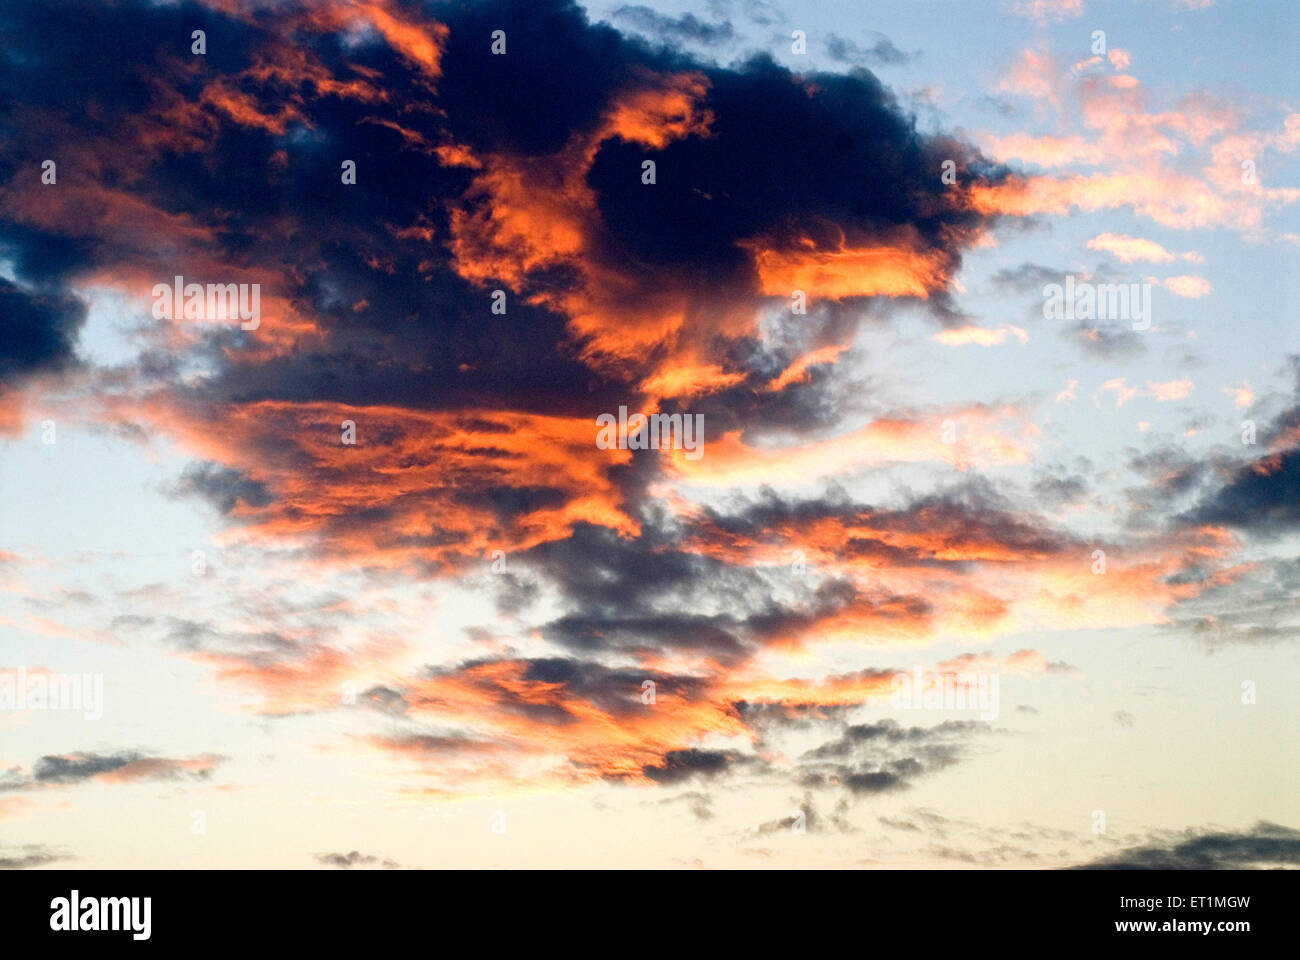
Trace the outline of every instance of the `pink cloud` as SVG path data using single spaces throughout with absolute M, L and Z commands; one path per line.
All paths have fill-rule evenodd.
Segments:
M 1170 292 L 1179 297 L 1196 299 L 1208 295 L 1212 290 L 1212 285 L 1202 277 L 1190 275 L 1166 278 L 1164 285 Z

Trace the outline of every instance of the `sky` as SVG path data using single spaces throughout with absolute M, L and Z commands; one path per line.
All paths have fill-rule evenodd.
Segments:
M 206 0 L 186 3 L 11 0 L 0 7 L 0 866 L 12 868 L 1250 868 L 1300 865 L 1296 643 L 1300 635 L 1300 95 L 1295 67 L 1300 7 L 1281 0 L 949 0 L 651 3 Z M 211 284 L 239 289 L 249 310 L 208 296 Z

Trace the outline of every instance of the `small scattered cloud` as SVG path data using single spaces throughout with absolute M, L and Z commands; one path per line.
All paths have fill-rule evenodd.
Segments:
M 1208 295 L 1213 289 L 1209 281 L 1202 277 L 1191 275 L 1183 275 L 1167 278 L 1163 281 L 1164 287 L 1176 296 L 1183 298 L 1197 299 Z
M 1181 834 L 1161 834 L 1154 836 L 1146 843 L 1083 865 L 1082 869 L 1216 870 L 1229 869 L 1300 867 L 1300 831 L 1262 820 L 1249 830 L 1238 832 L 1228 832 L 1209 830 L 1188 830 Z
M 315 859 L 323 865 L 343 869 L 350 869 L 356 867 L 379 867 L 385 869 L 398 869 L 400 865 L 392 860 L 371 855 L 363 854 L 355 849 L 345 854 L 341 853 L 319 853 L 314 855 Z

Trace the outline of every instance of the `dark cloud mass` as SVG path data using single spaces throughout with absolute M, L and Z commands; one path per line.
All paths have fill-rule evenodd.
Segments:
M 1215 492 L 1188 516 L 1192 522 L 1225 524 L 1266 533 L 1278 533 L 1295 528 L 1300 522 L 1300 449 L 1293 449 L 1262 458 L 1235 471 L 1229 481 Z
M 1184 870 L 1226 870 L 1265 867 L 1300 868 L 1300 831 L 1268 822 L 1261 822 L 1246 831 L 1237 832 L 1206 830 L 1190 831 L 1183 837 L 1161 837 L 1159 842 L 1133 847 L 1115 855 L 1084 865 L 1081 869 Z
M 662 765 L 645 767 L 643 771 L 648 778 L 660 784 L 672 784 L 681 782 L 698 775 L 705 777 L 722 772 L 737 760 L 737 756 L 726 752 L 691 749 L 666 753 Z
M 40 372 L 59 372 L 75 363 L 76 338 L 85 318 L 85 306 L 71 296 L 40 293 L 26 290 L 0 277 L 0 317 L 4 317 L 4 334 L 0 341 L 0 390 L 20 377 Z
M 800 759 L 801 782 L 811 788 L 839 784 L 856 796 L 889 792 L 909 787 L 914 780 L 958 763 L 970 738 L 990 730 L 989 724 L 983 722 L 947 720 L 930 727 L 903 727 L 896 720 L 886 719 L 878 723 L 846 726 L 838 738 L 806 752 Z
M 564 317 L 518 299 L 506 316 L 486 322 L 486 293 L 458 272 L 445 244 L 456 239 L 451 217 L 470 190 L 475 168 L 440 163 L 434 150 L 453 145 L 540 161 L 600 124 L 618 94 L 656 72 L 700 72 L 709 134 L 675 138 L 651 151 L 663 174 L 655 191 L 643 190 L 637 176 L 647 145 L 612 136 L 597 143 L 586 180 L 598 199 L 599 224 L 587 253 L 625 268 L 633 285 L 655 282 L 669 266 L 705 293 L 756 293 L 751 256 L 739 243 L 761 242 L 778 251 L 811 240 L 903 242 L 934 256 L 949 273 L 982 218 L 948 204 L 930 170 L 940 154 L 976 161 L 969 147 L 922 138 L 871 75 L 810 77 L 820 92 L 810 97 L 791 73 L 762 58 L 734 70 L 700 67 L 681 54 L 653 51 L 559 2 L 499 2 L 431 6 L 428 13 L 448 28 L 435 80 L 380 43 L 363 43 L 347 52 L 293 4 L 263 9 L 241 21 L 203 8 L 76 3 L 7 5 L 0 24 L 9 54 L 0 64 L 11 202 L 0 218 L 0 235 L 30 276 L 72 276 L 115 266 L 166 277 L 174 264 L 251 276 L 262 262 L 278 264 L 280 296 L 329 335 L 327 351 L 312 345 L 258 364 L 232 364 L 202 391 L 206 400 L 309 399 L 431 407 L 491 401 L 517 409 L 566 410 L 581 383 L 587 408 L 612 387 L 587 366 L 574 363 Z M 52 360 L 64 353 L 76 325 L 63 305 L 31 303 L 21 362 Z M 59 186 L 92 202 L 75 223 L 33 210 L 41 187 L 31 172 L 45 155 L 66 156 Z M 128 221 L 138 200 L 183 224 L 181 259 L 161 258 Z M 210 52 L 199 75 L 183 68 L 186 53 L 154 38 L 187 35 L 195 25 L 207 28 Z M 517 294 L 553 292 L 573 283 L 557 268 L 528 274 Z M 85 69 L 70 72 L 29 50 L 35 37 L 66 37 L 59 61 L 78 62 Z M 12 134 L 33 111 L 57 116 L 39 147 Z M 75 159 L 102 142 L 105 177 L 95 182 Z M 509 56 L 485 56 L 480 38 L 507 26 Z M 356 158 L 360 172 L 355 189 L 338 189 L 339 158 Z M 357 70 L 383 72 L 382 90 L 358 76 Z M 690 17 L 673 22 L 679 30 L 703 28 Z M 68 117 L 65 104 L 95 106 Z M 414 20 L 419 7 L 399 7 Z
M 1225 480 L 1206 493 L 1197 505 L 1181 518 L 1187 523 L 1222 524 L 1269 537 L 1294 531 L 1300 523 L 1300 358 L 1292 356 L 1287 360 L 1296 382 L 1296 391 L 1287 407 L 1270 423 L 1261 425 L 1253 442 L 1266 446 L 1264 451 L 1237 465 L 1227 467 Z M 1241 450 L 1248 455 L 1256 454 L 1257 446 L 1243 443 Z M 1181 473 L 1195 475 L 1196 465 L 1190 465 Z
M 718 429 L 830 423 L 838 414 L 821 377 L 755 393 L 794 358 L 769 355 L 765 375 L 754 368 L 757 307 L 823 275 L 828 257 L 886 257 L 887 268 L 850 267 L 827 279 L 823 303 L 912 296 L 949 322 L 948 281 L 989 220 L 933 175 L 941 159 L 955 159 L 963 182 L 991 183 L 1003 176 L 963 142 L 924 135 L 872 74 L 797 76 L 763 55 L 724 69 L 590 22 L 572 2 L 391 3 L 367 22 L 366 9 L 290 3 L 239 11 L 83 0 L 66 4 L 12 3 L 0 13 L 0 134 L 8 192 L 0 210 L 0 238 L 26 281 L 51 288 L 38 296 L 8 284 L 1 292 L 21 307 L 24 333 L 0 360 L 0 372 L 67 365 L 80 315 L 65 288 L 106 275 L 136 298 L 178 273 L 198 282 L 261 282 L 264 318 L 254 333 L 219 324 L 185 330 L 209 375 L 177 382 L 178 360 L 159 349 L 116 379 L 109 418 L 125 431 L 155 428 L 216 440 L 176 489 L 205 497 L 241 525 L 315 535 L 318 550 L 343 554 L 391 551 L 420 572 L 447 572 L 476 560 L 489 540 L 562 551 L 594 516 L 620 537 L 625 570 L 696 565 L 689 557 L 656 561 L 649 538 L 626 539 L 659 469 L 646 457 L 624 467 L 590 462 L 592 416 L 652 397 L 678 410 L 698 387 L 681 372 L 707 355 L 727 388 L 699 406 Z M 656 644 L 667 633 L 735 657 L 744 641 L 733 623 L 713 617 L 674 624 L 630 617 L 615 632 Z M 593 569 L 562 581 L 579 607 L 550 634 L 580 647 L 607 614 L 586 605 Z M 339 421 L 357 420 L 364 448 L 384 452 L 363 466 L 334 455 Z M 655 27 L 714 39 L 704 22 L 685 17 Z M 44 156 L 60 157 L 58 187 L 43 187 L 35 174 Z M 206 29 L 209 53 L 198 64 L 179 40 Z M 509 54 L 493 57 L 481 39 L 505 29 Z M 57 61 L 36 52 L 36 38 L 64 37 Z M 561 430 L 568 457 L 538 461 Z M 653 191 L 640 181 L 646 158 L 659 169 Z M 339 182 L 344 159 L 358 164 L 355 186 Z M 507 292 L 506 313 L 489 311 L 492 289 Z M 20 133 L 38 119 L 44 129 L 39 145 Z M 625 7 L 620 16 L 646 21 L 643 8 Z

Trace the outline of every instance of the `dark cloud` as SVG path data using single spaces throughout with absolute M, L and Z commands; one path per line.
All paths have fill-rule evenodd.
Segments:
M 836 803 L 831 813 L 824 815 L 818 810 L 812 792 L 806 792 L 791 815 L 761 824 L 756 828 L 755 836 L 770 835 L 785 831 L 795 832 L 801 825 L 803 833 L 851 833 L 856 831 L 847 817 L 849 806 L 848 798 L 840 798 Z
M 228 514 L 241 502 L 253 507 L 263 507 L 271 502 L 270 493 L 264 486 L 238 471 L 212 463 L 194 463 L 186 467 L 174 490 L 176 496 L 197 495 L 208 500 L 224 514 Z
M 545 658 L 529 660 L 523 677 L 527 682 L 561 686 L 565 692 L 595 705 L 607 712 L 616 715 L 645 708 L 641 701 L 643 682 L 648 679 L 655 681 L 657 693 L 693 696 L 698 688 L 698 683 L 687 679 L 648 674 L 645 670 L 615 669 L 575 658 Z
M 919 54 L 907 54 L 897 48 L 888 37 L 880 34 L 873 34 L 873 42 L 866 46 L 861 45 L 853 40 L 831 32 L 826 39 L 827 52 L 832 60 L 857 66 L 891 66 L 904 64 L 915 58 Z
M 1019 111 L 1018 107 L 1007 99 L 991 95 L 985 95 L 978 98 L 975 102 L 980 107 L 995 113 L 1004 118 L 1011 118 L 1017 115 Z
M 493 575 L 491 582 L 497 611 L 507 615 L 515 615 L 526 610 L 536 602 L 541 593 L 541 584 L 536 580 L 519 576 L 509 570 Z
M 618 278 L 600 291 L 600 313 L 627 311 L 665 290 L 680 298 L 686 319 L 680 346 L 718 356 L 746 382 L 700 404 L 721 428 L 793 430 L 830 424 L 845 411 L 824 369 L 784 391 L 757 392 L 755 336 L 717 328 L 711 304 L 730 303 L 751 311 L 764 301 L 753 246 L 781 257 L 816 247 L 906 242 L 946 278 L 990 220 L 958 203 L 934 174 L 941 159 L 956 159 L 962 179 L 995 181 L 1005 174 L 957 139 L 925 135 L 869 71 L 799 77 L 762 55 L 724 69 L 589 22 L 580 7 L 564 0 L 503 0 L 429 5 L 424 12 L 446 25 L 436 76 L 372 32 L 344 40 L 293 2 L 245 16 L 126 0 L 107 9 L 84 0 L 54 6 L 23 0 L 0 13 L 7 55 L 0 64 L 0 126 L 18 132 L 37 115 L 45 126 L 39 151 L 21 135 L 5 135 L 2 176 L 16 199 L 0 222 L 0 239 L 27 274 L 58 286 L 94 274 L 121 274 L 142 285 L 181 273 L 201 281 L 241 281 L 261 275 L 277 305 L 254 336 L 219 326 L 192 329 L 206 375 L 179 384 L 177 359 L 160 355 L 123 376 L 165 390 L 172 415 L 212 432 L 251 404 L 274 403 L 276 413 L 250 416 L 239 450 L 245 461 L 275 465 L 279 478 L 230 461 L 193 466 L 179 487 L 252 519 L 270 515 L 323 534 L 339 549 L 371 539 L 464 565 L 462 530 L 402 523 L 399 512 L 437 507 L 490 516 L 503 540 L 525 519 L 566 508 L 576 496 L 572 486 L 504 477 L 474 459 L 508 455 L 483 436 L 463 462 L 416 491 L 369 499 L 364 509 L 316 510 L 280 489 L 300 477 L 322 494 L 352 478 L 284 436 L 314 437 L 324 426 L 295 421 L 284 405 L 333 404 L 407 411 L 489 410 L 586 419 L 638 399 L 640 377 L 671 361 L 662 343 L 623 365 L 590 362 L 562 304 L 590 294 L 584 271 Z M 619 97 L 682 74 L 696 79 L 709 134 L 670 137 L 656 147 L 612 133 L 592 143 L 585 178 L 595 206 L 582 240 L 584 262 L 521 268 L 478 260 L 463 225 L 501 201 L 476 184 L 485 160 L 512 164 L 541 205 L 565 149 L 603 127 Z M 64 294 L 51 291 L 10 365 L 67 363 L 78 314 Z M 380 446 L 433 436 L 433 450 L 414 451 L 393 467 L 415 469 L 447 457 L 440 443 L 458 429 L 509 430 L 511 424 L 469 418 L 442 430 L 362 422 L 364 442 Z M 630 5 L 618 15 L 712 42 L 728 29 L 687 15 L 670 21 Z M 641 505 L 658 471 L 647 457 L 611 475 L 629 511 Z M 726 623 L 682 624 L 689 643 L 737 648 L 741 641 Z M 210 51 L 197 75 L 186 50 L 150 38 L 188 35 L 205 28 Z M 81 216 L 45 216 L 38 235 L 30 211 L 52 198 L 82 198 Z M 61 56 L 84 67 L 71 76 L 32 51 L 48 35 L 67 39 Z M 42 187 L 33 176 L 45 154 L 66 156 L 57 186 Z M 924 299 L 945 323 L 956 314 L 941 282 Z M 648 154 L 659 164 L 655 190 L 631 176 Z M 770 22 L 770 10 L 753 2 L 726 6 L 740 16 Z M 492 56 L 482 38 L 506 30 L 509 55 Z M 498 285 L 510 295 L 506 314 L 489 312 L 489 293 Z M 818 307 L 823 330 L 860 322 Z M 358 162 L 357 184 L 339 185 L 342 158 Z M 292 349 L 259 350 L 262 336 L 289 337 Z M 577 637 L 587 626 L 582 615 L 556 632 Z M 868 50 L 876 59 L 896 56 L 883 38 Z M 467 162 L 444 162 L 439 149 L 464 150 Z M 591 571 L 564 584 L 591 591 Z M 100 174 L 71 159 L 93 152 Z M 511 611 L 527 600 L 516 593 L 502 597 Z M 290 333 L 294 316 L 312 332 Z
M 992 729 L 986 722 L 948 720 L 931 727 L 903 727 L 890 717 L 877 723 L 846 726 L 838 737 L 804 753 L 799 760 L 799 781 L 809 787 L 842 786 L 858 796 L 903 790 L 914 781 L 958 763 L 969 740 Z
M 820 244 L 888 235 L 890 229 L 915 229 L 927 247 L 958 263 L 960 243 L 971 241 L 981 218 L 947 208 L 940 179 L 929 175 L 946 158 L 956 159 L 959 170 L 988 169 L 970 147 L 947 139 L 927 141 L 919 137 L 886 89 L 870 74 L 810 74 L 805 79 L 818 85 L 819 95 L 811 98 L 789 72 L 765 56 L 753 58 L 734 70 L 705 70 L 710 83 L 708 105 L 714 116 L 711 136 L 679 139 L 657 152 L 661 175 L 655 191 L 646 190 L 626 172 L 639 167 L 645 148 L 620 141 L 609 141 L 595 159 L 587 180 L 600 194 L 600 209 L 609 230 L 609 255 L 648 265 L 671 266 L 718 292 L 740 292 L 753 281 L 750 257 L 737 242 L 761 236 L 776 250 L 789 250 L 805 236 Z M 774 150 L 768 130 L 782 129 L 784 149 Z M 880 172 L 879 179 L 853 175 L 866 167 Z
M 730 22 L 707 23 L 690 13 L 675 18 L 667 16 L 644 6 L 621 6 L 610 14 L 618 24 L 671 43 L 691 42 L 706 45 L 714 45 L 731 41 L 734 37 L 734 31 Z
M 775 5 L 764 0 L 708 0 L 707 6 L 712 16 L 723 17 L 739 14 L 751 22 L 760 26 L 768 26 L 786 22 L 788 18 Z
M 244 661 L 247 665 L 266 667 L 274 664 L 292 662 L 307 657 L 315 644 L 323 643 L 325 636 L 319 632 L 309 639 L 296 639 L 279 630 L 265 630 L 253 632 L 237 631 L 219 631 L 209 623 L 169 617 L 167 633 L 163 637 L 164 642 L 186 653 L 216 654 Z
M 1257 455 L 1254 447 L 1245 444 L 1239 449 L 1252 457 L 1244 461 L 1219 454 L 1207 464 L 1199 464 L 1175 449 L 1155 453 L 1155 473 L 1165 472 L 1165 483 L 1182 492 L 1196 487 L 1200 495 L 1196 504 L 1175 518 L 1175 522 L 1185 524 L 1221 524 L 1268 539 L 1293 531 L 1300 522 L 1300 357 L 1290 356 L 1286 360 L 1296 381 L 1296 392 L 1288 398 L 1287 406 L 1268 423 L 1259 427 L 1257 441 L 1269 452 Z M 1210 467 L 1219 475 L 1211 481 Z M 1138 461 L 1143 467 L 1150 461 Z
M 1089 494 L 1090 486 L 1087 478 L 1079 475 L 1054 475 L 1039 477 L 1031 486 L 1036 502 L 1041 503 L 1045 508 L 1056 509 L 1077 504 Z
M 0 390 L 22 377 L 44 372 L 59 372 L 75 365 L 75 346 L 79 330 L 85 321 L 85 306 L 72 296 L 26 290 L 0 277 L 0 317 L 4 317 L 4 336 L 0 340 Z
M 217 755 L 208 754 L 190 758 L 173 758 L 154 756 L 136 751 L 125 751 L 113 754 L 101 754 L 90 752 L 43 756 L 36 761 L 30 774 L 24 774 L 20 768 L 13 768 L 0 775 L 0 793 L 44 787 L 76 785 L 95 778 L 104 778 L 118 782 L 143 781 L 204 780 L 227 758 Z
M 1260 442 L 1271 447 L 1295 445 L 1296 438 L 1300 438 L 1300 355 L 1287 355 L 1285 367 L 1293 379 L 1295 390 L 1288 405 L 1261 433 Z
M 613 665 L 683 654 L 722 668 L 743 663 L 769 644 L 792 644 L 830 620 L 883 632 L 930 627 L 937 599 L 832 574 L 795 585 L 759 565 L 702 547 L 869 520 L 907 540 L 853 533 L 842 558 L 961 572 L 968 540 L 1004 555 L 1055 556 L 1078 545 L 979 481 L 899 507 L 870 507 L 836 495 L 790 502 L 774 494 L 681 518 L 653 501 L 661 462 L 643 454 L 614 467 L 582 435 L 558 456 L 518 465 L 557 446 L 562 427 L 656 394 L 667 413 L 690 401 L 710 425 L 746 437 L 831 428 L 871 386 L 819 363 L 786 389 L 761 390 L 808 350 L 848 341 L 857 324 L 888 318 L 890 297 L 854 285 L 872 271 L 850 270 L 844 294 L 821 295 L 805 326 L 774 347 L 721 311 L 754 312 L 786 291 L 784 271 L 765 281 L 760 263 L 795 264 L 809 251 L 902 249 L 925 264 L 911 301 L 947 324 L 960 319 L 946 282 L 992 222 L 939 180 L 940 162 L 955 159 L 961 182 L 997 183 L 1008 174 L 962 140 L 927 134 L 869 70 L 797 75 L 763 54 L 726 67 L 592 23 L 568 0 L 500 0 L 396 5 L 393 16 L 441 22 L 438 50 L 412 50 L 353 19 L 333 24 L 328 8 L 289 1 L 249 11 L 151 3 L 19 0 L 0 8 L 0 242 L 24 284 L 0 289 L 22 315 L 19 340 L 0 350 L 0 377 L 69 366 L 81 313 L 66 291 L 87 277 L 120 276 L 137 292 L 179 273 L 198 281 L 264 280 L 267 315 L 256 335 L 212 325 L 148 330 L 159 344 L 139 369 L 112 371 L 139 404 L 122 429 L 180 431 L 212 441 L 176 486 L 250 522 L 262 520 L 365 566 L 368 552 L 409 550 L 424 564 L 374 566 L 427 577 L 483 563 L 483 541 L 508 548 L 510 571 L 493 585 L 499 610 L 515 614 L 552 587 L 557 613 L 537 631 L 566 655 L 504 663 L 480 659 L 371 687 L 362 700 L 403 730 L 380 743 L 425 758 L 496 747 L 454 731 L 405 730 L 422 708 L 422 684 L 472 692 L 500 713 L 550 731 L 581 725 L 577 700 L 618 721 L 639 710 L 642 680 L 687 701 L 709 694 L 705 680 Z M 309 685 L 348 660 L 330 645 L 342 616 L 271 599 L 250 615 L 256 631 L 226 630 L 200 619 L 169 618 L 164 643 L 281 691 Z M 947 723 L 928 729 L 856 725 L 799 759 L 799 781 L 863 794 L 895 789 L 952 764 L 979 727 Z M 202 777 L 208 768 L 133 752 L 43 757 L 25 783 L 73 784 L 92 777 Z M 752 0 L 713 6 L 716 23 L 625 6 L 616 15 L 679 43 L 729 40 L 732 15 L 768 26 L 780 15 Z M 757 761 L 726 750 L 669 749 L 659 740 L 630 767 L 660 785 L 720 776 Z M 693 357 L 715 362 L 727 382 L 705 398 L 646 385 Z M 744 719 L 770 732 L 783 723 L 844 724 L 842 708 L 744 705 Z M 681 328 L 620 355 L 608 342 L 645 333 L 644 304 L 666 296 Z M 865 47 L 832 35 L 832 55 L 845 62 L 898 63 L 905 55 L 881 36 Z M 357 410 L 361 443 L 338 445 L 338 406 Z M 46 154 L 61 157 L 59 185 L 44 189 L 32 176 Z M 195 70 L 187 37 L 205 29 L 210 53 Z M 479 236 L 509 215 L 520 221 L 518 237 Z M 573 256 L 525 250 L 534 235 L 542 246 L 573 245 Z M 487 38 L 505 29 L 510 52 L 493 57 Z M 647 157 L 658 164 L 653 190 L 637 176 Z M 341 161 L 356 160 L 357 184 L 340 184 Z M 489 295 L 507 292 L 508 311 L 491 313 Z M 60 57 L 42 55 L 47 37 L 60 37 Z
M 23 869 L 44 866 L 48 864 L 70 859 L 68 855 L 51 849 L 42 845 L 25 845 L 20 847 L 10 847 L 0 846 L 0 869 Z
M 79 754 L 67 756 L 46 756 L 39 759 L 34 766 L 32 782 L 39 783 L 72 784 L 105 773 L 114 772 L 140 759 L 141 755 L 132 751 L 113 755 Z
M 1224 524 L 1265 535 L 1278 534 L 1292 530 L 1300 523 L 1300 447 L 1260 458 L 1236 470 L 1227 482 L 1186 515 L 1185 519 L 1192 523 Z
M 659 784 L 676 784 L 698 776 L 708 777 L 725 772 L 741 760 L 740 755 L 730 751 L 713 751 L 693 749 L 671 751 L 665 754 L 661 764 L 644 766 L 642 771 L 645 776 Z
M 1053 283 L 1060 283 L 1063 275 L 1061 270 L 1031 263 L 1025 263 L 1013 268 L 1001 268 L 992 275 L 991 281 L 995 287 L 1019 293 L 1032 293 L 1041 297 L 1044 286 Z
M 1300 866 L 1300 831 L 1262 820 L 1247 831 L 1229 832 L 1206 830 L 1188 831 L 1182 836 L 1163 836 L 1145 845 L 1133 847 L 1116 854 L 1082 865 L 1080 869 L 1208 870 Z
M 378 710 L 394 714 L 403 714 L 407 708 L 407 703 L 401 692 L 392 688 L 380 685 L 376 685 L 360 694 L 360 701 Z
M 1081 321 L 1062 328 L 1062 336 L 1093 358 L 1108 361 L 1135 357 L 1146 352 L 1146 345 L 1141 336 L 1124 325 Z
M 1178 496 L 1195 489 L 1205 477 L 1211 466 L 1208 462 L 1194 458 L 1181 448 L 1170 446 L 1162 446 L 1145 450 L 1132 456 L 1128 465 L 1146 479 L 1149 485 L 1167 496 Z
M 805 731 L 828 725 L 842 724 L 844 716 L 853 706 L 843 704 L 783 703 L 750 703 L 741 701 L 735 704 L 735 708 L 748 727 L 765 737 L 768 733 L 781 734 L 789 730 Z M 861 678 L 875 678 L 883 681 L 893 677 L 897 671 L 885 669 L 862 671 L 854 676 Z
M 360 866 L 368 866 L 379 865 L 386 869 L 397 869 L 400 865 L 389 859 L 363 854 L 355 849 L 345 854 L 337 853 L 322 853 L 314 854 L 315 859 L 323 865 L 345 869 Z

